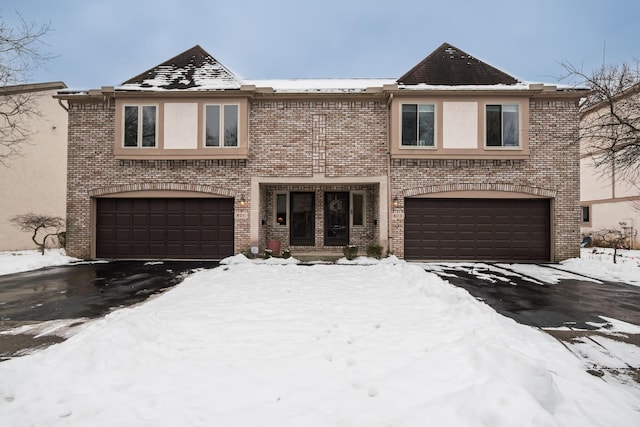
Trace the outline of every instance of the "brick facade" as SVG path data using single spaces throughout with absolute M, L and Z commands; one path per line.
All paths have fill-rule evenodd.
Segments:
M 255 244 L 264 249 L 267 239 L 280 239 L 287 248 L 288 231 L 272 227 L 274 191 L 311 191 L 316 193 L 316 245 L 312 247 L 293 247 L 299 252 L 340 252 L 341 248 L 323 247 L 323 195 L 324 191 L 365 191 L 367 204 L 366 225 L 353 230 L 350 241 L 362 247 L 378 241 L 377 209 L 376 192 L 373 187 L 355 183 L 349 185 L 313 184 L 264 187 L 256 200 L 251 200 L 250 177 L 298 178 L 303 177 L 377 176 L 385 174 L 387 111 L 385 101 L 323 101 L 251 102 L 249 116 L 250 140 L 249 158 L 244 160 L 118 160 L 114 155 L 114 102 L 87 103 L 70 101 L 69 110 L 68 217 L 68 254 L 86 259 L 92 257 L 93 225 L 92 197 L 115 195 L 125 192 L 175 191 L 204 193 L 216 197 L 235 197 L 235 251 L 239 252 Z M 259 203 L 262 227 L 258 241 L 251 240 L 248 210 L 252 203 Z M 240 203 L 242 197 L 247 204 Z
M 248 158 L 187 160 L 121 160 L 114 155 L 115 125 L 115 101 L 108 97 L 76 100 L 69 96 L 68 211 L 67 252 L 72 256 L 87 258 L 94 256 L 95 234 L 94 198 L 126 194 L 145 196 L 157 192 L 176 194 L 235 198 L 234 244 L 236 253 L 255 245 L 263 249 L 269 239 L 281 240 L 283 247 L 288 247 L 288 228 L 274 225 L 274 199 L 276 192 L 305 191 L 315 193 L 315 247 L 291 247 L 292 253 L 313 252 L 341 253 L 341 247 L 325 247 L 323 243 L 324 223 L 323 193 L 327 191 L 356 191 L 365 193 L 365 226 L 352 227 L 349 241 L 363 248 L 369 244 L 380 243 L 400 257 L 404 256 L 404 198 L 425 196 L 434 193 L 473 191 L 481 197 L 486 192 L 510 192 L 552 199 L 552 254 L 555 261 L 579 255 L 579 167 L 577 139 L 577 102 L 559 97 L 531 97 L 529 105 L 528 137 L 530 154 L 527 159 L 470 159 L 392 158 L 389 147 L 390 110 L 387 95 L 337 94 L 319 98 L 309 95 L 262 98 L 256 94 L 248 106 L 249 147 Z
M 579 255 L 579 229 L 577 219 L 579 215 L 579 170 L 577 136 L 577 121 L 578 107 L 577 102 L 553 99 L 533 99 L 530 103 L 529 141 L 530 157 L 525 160 L 392 160 L 391 177 L 391 194 L 398 204 L 393 208 L 390 235 L 392 250 L 402 258 L 404 247 L 404 211 L 402 203 L 405 197 L 415 197 L 432 193 L 443 193 L 457 191 L 474 191 L 481 197 L 482 192 L 496 191 L 526 194 L 552 199 L 552 241 L 554 262 Z

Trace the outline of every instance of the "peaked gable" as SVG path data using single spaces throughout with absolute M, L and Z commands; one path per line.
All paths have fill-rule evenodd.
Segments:
M 397 80 L 398 84 L 411 85 L 423 84 L 455 86 L 468 85 L 513 85 L 518 83 L 517 79 L 479 60 L 459 49 L 447 43 L 443 43 L 426 58 Z
M 150 89 L 148 88 L 171 90 L 206 89 L 238 89 L 241 84 L 241 80 L 198 45 L 191 48 L 159 65 L 148 70 L 128 80 L 121 85 L 128 89 Z

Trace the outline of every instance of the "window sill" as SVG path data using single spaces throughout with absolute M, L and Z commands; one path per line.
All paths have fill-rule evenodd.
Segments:
M 426 145 L 402 145 L 399 150 L 436 150 L 437 148 L 438 147 Z
M 500 148 L 498 149 L 472 150 L 431 150 L 427 151 L 423 150 L 406 150 L 406 149 L 394 151 L 390 154 L 392 159 L 457 159 L 464 160 L 475 159 L 498 160 L 508 159 L 515 160 L 524 160 L 530 158 L 530 153 L 528 149 L 506 149 Z
M 117 160 L 207 160 L 248 159 L 248 149 L 239 149 L 191 150 L 173 150 L 151 149 L 114 149 L 114 155 Z

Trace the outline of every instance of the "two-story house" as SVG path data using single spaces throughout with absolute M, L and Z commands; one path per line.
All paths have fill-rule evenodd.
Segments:
M 579 255 L 579 158 L 576 143 L 579 92 L 549 85 L 524 83 L 446 43 L 398 79 L 241 80 L 198 45 L 118 86 L 85 91 L 61 91 L 58 96 L 69 108 L 68 215 L 67 247 L 69 255 L 87 258 L 223 258 L 255 245 L 261 249 L 274 240 L 296 255 L 341 254 L 343 245 L 356 244 L 362 249 L 373 243 L 409 260 L 516 260 L 555 261 Z

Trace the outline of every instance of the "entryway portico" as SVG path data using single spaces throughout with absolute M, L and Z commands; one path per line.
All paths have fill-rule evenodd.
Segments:
M 273 240 L 280 242 L 282 249 L 290 249 L 294 254 L 340 254 L 344 245 L 354 244 L 360 247 L 363 253 L 367 245 L 378 245 L 388 249 L 388 216 L 389 196 L 386 176 L 366 177 L 327 177 L 323 175 L 310 177 L 252 177 L 249 198 L 250 245 L 264 249 L 268 241 Z

